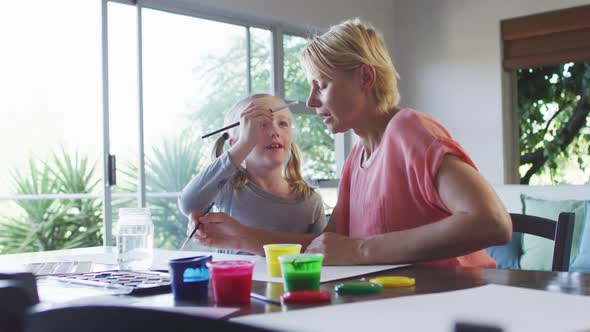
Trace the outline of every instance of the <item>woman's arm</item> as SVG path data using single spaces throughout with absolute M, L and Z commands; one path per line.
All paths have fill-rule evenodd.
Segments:
M 510 240 L 512 232 L 511 220 L 505 208 L 489 184 L 470 166 L 456 157 L 446 155 L 436 178 L 436 186 L 441 199 L 451 212 L 451 216 L 437 222 L 411 229 L 379 235 L 363 239 L 353 239 L 331 233 L 325 233 L 308 245 L 307 252 L 324 252 L 326 263 L 334 265 L 400 263 L 409 262 L 428 261 L 464 255 L 492 245 L 502 244 Z

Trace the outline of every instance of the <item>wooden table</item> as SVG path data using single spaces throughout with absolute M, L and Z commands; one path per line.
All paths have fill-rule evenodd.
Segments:
M 367 279 L 377 276 L 393 275 L 408 276 L 416 279 L 416 285 L 410 288 L 390 289 L 384 289 L 382 293 L 376 295 L 360 296 L 339 296 L 334 294 L 330 305 L 404 296 L 442 292 L 469 288 L 489 284 L 498 284 L 564 293 L 584 295 L 590 295 L 590 273 L 535 271 L 484 269 L 478 268 L 438 268 L 418 266 L 410 266 L 362 276 Z M 67 255 L 105 253 L 112 253 L 112 248 L 97 247 L 91 248 L 64 250 L 53 252 L 8 255 L 0 256 L 0 268 L 7 263 L 21 260 L 28 261 L 45 259 L 49 261 L 53 258 Z M 279 306 L 252 298 L 251 305 L 244 307 L 230 317 L 252 314 L 294 310 L 310 306 Z M 146 304 L 163 303 L 177 306 L 192 305 L 196 303 L 175 302 L 170 293 L 157 295 L 141 297 L 128 297 L 130 302 L 140 304 Z M 252 292 L 280 301 L 280 296 L 283 292 L 282 284 L 253 281 L 253 287 Z M 344 280 L 321 283 L 321 290 L 333 293 L 334 286 Z M 195 305 L 214 306 L 210 299 L 207 303 L 200 303 Z M 346 280 L 358 280 L 362 277 L 345 279 Z M 105 266 L 106 270 L 113 267 Z
M 471 268 L 439 268 L 420 266 L 409 266 L 392 270 L 375 273 L 363 276 L 367 279 L 378 276 L 397 275 L 415 278 L 416 284 L 413 288 L 384 289 L 382 293 L 376 295 L 362 296 L 342 296 L 334 295 L 331 305 L 365 301 L 411 295 L 433 293 L 464 289 L 489 284 L 497 284 L 564 293 L 590 296 L 590 273 L 538 271 L 510 270 Z M 265 305 L 261 306 L 252 301 L 250 308 L 245 308 L 234 315 L 294 310 L 310 306 L 290 306 L 282 307 Z M 268 285 L 270 283 L 254 281 L 253 292 L 269 295 L 275 299 L 282 294 L 283 289 L 281 284 Z M 344 280 L 321 283 L 321 290 L 332 292 L 335 286 Z M 361 277 L 345 279 L 346 280 L 359 280 Z

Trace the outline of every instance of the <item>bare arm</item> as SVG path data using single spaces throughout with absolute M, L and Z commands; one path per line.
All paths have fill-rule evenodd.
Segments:
M 302 245 L 302 251 L 304 251 L 311 241 L 319 235 L 314 233 L 304 234 L 299 234 L 283 232 L 277 232 L 243 225 L 224 213 L 210 213 L 205 216 L 197 218 L 201 225 L 195 236 L 199 243 L 206 246 L 217 247 L 244 251 L 264 256 L 263 245 L 273 243 L 298 243 Z M 335 217 L 332 215 L 329 223 L 324 231 L 330 230 L 335 230 L 335 223 L 331 220 Z
M 459 256 L 493 245 L 501 244 L 511 240 L 512 228 L 510 218 L 505 208 L 491 187 L 473 168 L 454 156 L 445 156 L 436 179 L 436 185 L 442 201 L 452 213 L 449 217 L 434 223 L 402 231 L 388 233 L 363 239 L 354 239 L 326 233 L 311 243 L 307 249 L 311 252 L 325 252 L 327 264 L 372 264 L 426 261 Z

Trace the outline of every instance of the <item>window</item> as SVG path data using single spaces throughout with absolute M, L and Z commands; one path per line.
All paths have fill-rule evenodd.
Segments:
M 3 48 L 0 58 L 0 88 L 3 93 L 0 102 L 2 118 L 0 122 L 0 225 L 0 253 L 35 251 L 98 245 L 102 243 L 102 201 L 101 197 L 102 159 L 102 126 L 100 50 L 100 10 L 99 2 L 70 0 L 38 1 L 14 1 L 4 4 L 0 14 L 0 30 L 12 32 L 2 34 L 1 41 Z
M 113 2 L 108 2 L 108 58 L 109 80 L 109 120 L 110 154 L 116 155 L 117 177 L 117 184 L 112 187 L 112 199 L 111 220 L 115 222 L 111 225 L 116 226 L 119 208 L 130 208 L 138 206 L 138 190 L 137 171 L 139 159 L 139 145 L 137 139 L 139 131 L 138 112 L 138 89 L 137 78 L 138 74 L 137 57 L 137 12 L 135 7 Z
M 517 71 L 518 83 L 518 103 L 519 109 L 521 165 L 519 169 L 521 183 L 538 185 L 561 184 L 587 184 L 590 179 L 590 134 L 589 121 L 590 101 L 588 93 L 590 89 L 590 62 L 577 62 L 537 68 L 521 69 Z
M 519 140 L 518 176 L 520 184 L 584 184 L 590 182 L 589 158 L 590 144 L 589 113 L 590 109 L 590 22 L 587 18 L 590 14 L 590 5 L 507 20 L 501 22 L 504 51 L 504 68 L 512 73 L 516 92 L 515 104 L 517 128 L 514 141 Z
M 305 102 L 309 88 L 296 56 L 307 40 L 301 36 L 306 33 L 255 19 L 229 17 L 209 9 L 176 8 L 174 4 L 155 1 L 143 2 L 140 10 L 129 1 L 107 1 L 91 2 L 71 0 L 44 1 L 36 0 L 25 5 L 13 1 L 0 12 L 0 29 L 19 32 L 3 36 L 1 40 L 7 51 L 2 53 L 0 87 L 7 92 L 0 102 L 0 110 L 8 110 L 10 121 L 4 121 L 0 132 L 3 155 L 0 163 L 0 253 L 55 249 L 114 244 L 113 229 L 116 225 L 118 207 L 150 206 L 156 228 L 156 247 L 177 249 L 185 235 L 186 219 L 178 211 L 176 200 L 180 189 L 210 161 L 209 154 L 215 139 L 201 140 L 200 135 L 221 126 L 225 112 L 238 100 L 252 93 L 276 93 L 287 99 Z M 334 139 L 318 118 L 301 104 L 294 110 L 296 139 L 304 157 L 304 176 L 311 180 L 332 179 L 329 187 L 320 190 L 328 201 L 335 201 L 336 155 L 345 151 L 335 149 Z M 116 185 L 108 185 L 103 168 L 106 153 L 116 156 Z M 101 34 L 109 47 L 102 49 Z
M 334 137 L 323 123 L 322 118 L 315 115 L 315 112 L 298 105 L 300 107 L 294 107 L 295 140 L 302 153 L 303 165 L 303 175 L 308 178 L 316 180 L 321 179 L 332 179 L 336 178 L 336 170 Z M 288 100 L 300 100 L 302 104 L 306 102 L 310 87 L 303 70 L 299 63 L 298 55 L 302 48 L 307 44 L 308 40 L 304 38 L 295 36 L 284 35 L 283 39 L 284 59 L 284 69 L 285 95 Z

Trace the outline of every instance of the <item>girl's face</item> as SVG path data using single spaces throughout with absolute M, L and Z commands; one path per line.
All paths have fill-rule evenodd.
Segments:
M 247 157 L 246 160 L 248 167 L 259 167 L 272 168 L 284 165 L 288 160 L 291 154 L 292 130 L 290 112 L 287 108 L 274 113 L 273 122 L 267 122 L 260 127 L 261 135 L 258 135 L 258 140 L 254 148 Z M 254 100 L 254 102 L 261 107 L 269 109 L 285 104 L 283 100 L 273 97 L 265 97 Z
M 331 79 L 323 76 L 311 77 L 311 90 L 307 102 L 307 106 L 311 108 L 316 108 L 316 113 L 324 118 L 324 122 L 333 134 L 344 132 L 354 127 L 358 122 L 360 116 L 362 116 L 365 100 L 362 91 L 362 83 L 358 70 L 347 71 L 335 70 Z

